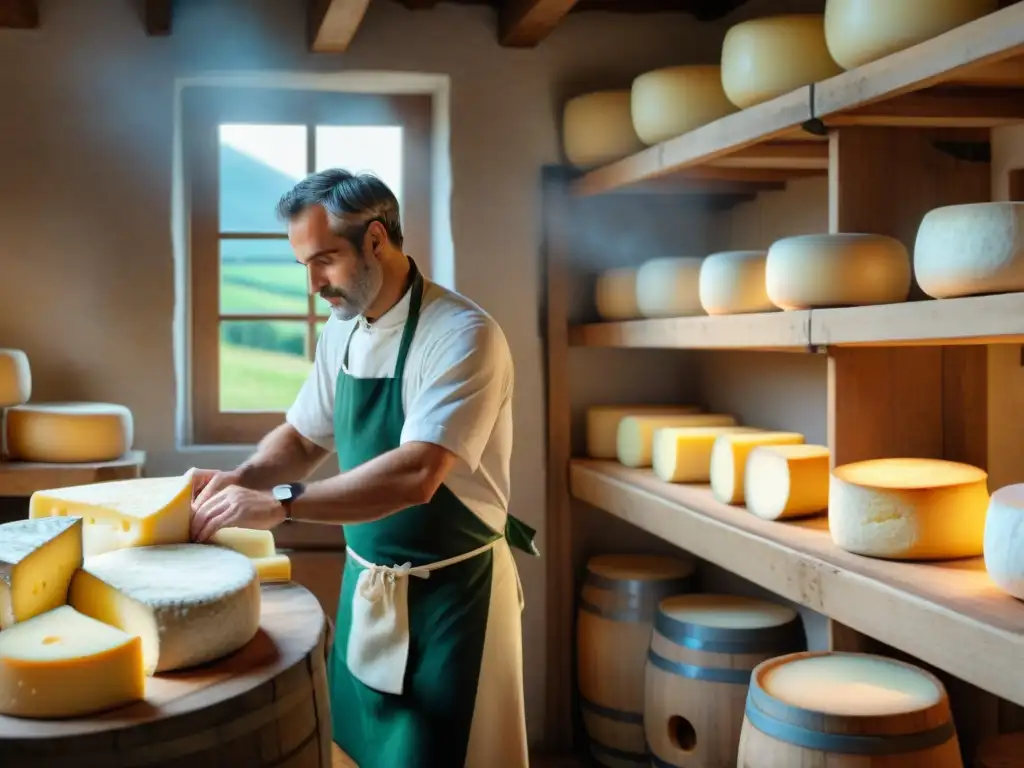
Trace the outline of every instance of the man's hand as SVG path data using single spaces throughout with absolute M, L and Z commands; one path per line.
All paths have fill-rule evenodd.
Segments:
M 193 469 L 192 507 L 194 512 L 220 491 L 232 485 L 241 485 L 241 474 L 238 470 L 224 471 L 205 469 Z
M 218 491 L 201 504 L 194 505 L 191 526 L 192 540 L 199 542 L 207 541 L 217 530 L 226 527 L 241 527 L 270 530 L 285 520 L 286 514 L 284 507 L 273 496 L 271 492 L 250 490 L 236 485 L 231 485 Z

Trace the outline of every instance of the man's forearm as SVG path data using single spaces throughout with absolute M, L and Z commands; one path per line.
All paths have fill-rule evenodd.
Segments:
M 325 450 L 302 438 L 292 426 L 286 423 L 276 428 L 265 436 L 260 442 L 255 453 L 238 467 L 240 478 L 240 485 L 255 490 L 267 490 L 278 484 L 301 481 L 314 471 L 327 454 Z

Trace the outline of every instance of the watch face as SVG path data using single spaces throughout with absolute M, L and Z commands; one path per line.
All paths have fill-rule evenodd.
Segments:
M 281 485 L 273 487 L 273 495 L 276 500 L 282 502 L 291 500 L 293 495 L 292 488 L 288 485 Z

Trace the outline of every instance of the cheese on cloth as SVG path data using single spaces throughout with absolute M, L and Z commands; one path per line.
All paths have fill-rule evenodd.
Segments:
M 794 432 L 772 431 L 760 431 L 748 433 L 722 435 L 717 438 L 711 450 L 710 469 L 710 480 L 712 493 L 720 502 L 728 504 L 743 504 L 745 497 L 745 470 L 748 456 L 755 447 L 766 445 L 788 445 L 804 443 L 804 436 Z
M 998 8 L 998 0 L 827 0 L 825 8 L 825 35 L 830 54 L 844 69 L 851 69 L 920 43 L 992 12 Z
M 946 298 L 984 294 L 1024 291 L 1024 202 L 991 202 L 941 207 L 930 211 L 924 217 L 918 230 L 914 251 L 914 271 L 918 283 L 925 293 L 935 298 Z
M 983 548 L 985 566 L 990 578 L 1000 589 L 1017 598 L 1024 600 L 1024 484 L 1015 484 L 1000 488 L 992 493 L 986 517 Z
M 824 16 L 819 14 L 797 14 L 758 18 L 738 23 L 728 30 L 723 43 L 721 60 L 723 87 L 729 99 L 740 108 L 746 108 L 840 73 L 842 70 L 829 53 L 825 40 Z
M 287 555 L 279 554 L 272 556 L 252 559 L 252 562 L 257 572 L 260 583 L 266 583 L 287 581 L 291 580 L 291 562 Z
M 89 558 L 73 578 L 69 593 L 69 603 L 80 612 L 142 638 L 144 665 L 147 675 L 191 667 L 221 658 L 241 648 L 255 636 L 260 624 L 261 596 L 257 571 L 251 560 L 236 552 L 219 547 L 200 544 L 180 544 L 117 550 Z
M 617 436 L 617 460 L 627 467 L 639 468 L 650 467 L 653 461 L 653 446 L 654 434 L 657 430 L 670 427 L 696 427 L 737 426 L 737 421 L 734 416 L 723 414 L 677 414 L 671 415 L 630 416 L 620 420 Z
M 21 350 L 0 348 L 0 408 L 6 408 L 23 404 L 29 400 L 32 386 L 31 371 L 27 355 Z
M 595 306 L 600 319 L 611 321 L 629 320 L 639 317 L 639 311 L 637 303 L 637 269 L 629 267 L 606 270 L 598 275 L 595 284 Z
M 699 292 L 699 276 L 703 259 L 695 257 L 670 257 L 647 260 L 637 271 L 636 282 L 636 300 L 639 313 L 645 317 L 677 317 L 703 315 Z
M 831 473 L 829 500 L 829 529 L 836 546 L 857 554 L 888 559 L 945 559 L 983 555 L 984 528 L 989 501 L 986 471 L 966 464 L 936 459 L 889 458 L 858 462 L 836 467 Z
M 633 81 L 631 92 L 631 112 L 634 127 L 639 138 L 648 145 L 653 145 L 690 131 L 736 111 L 736 107 L 728 100 L 723 89 L 720 66 L 712 65 L 683 65 L 659 69 L 642 74 Z
M 61 606 L 0 633 L 0 715 L 40 719 L 83 717 L 142 700 L 145 693 L 141 639 L 83 615 L 68 606 Z
M 29 515 L 32 519 L 59 516 L 78 516 L 85 520 L 83 536 L 85 555 L 90 556 L 121 548 L 188 542 L 190 537 L 192 470 L 183 475 L 157 478 L 139 478 L 77 486 L 35 492 L 30 499 Z
M 911 285 L 911 261 L 908 251 L 900 241 L 887 236 L 868 234 L 846 233 L 795 236 L 778 240 L 769 249 L 765 275 L 768 296 L 775 305 L 786 310 L 896 303 L 907 300 Z
M 48 463 L 78 463 L 111 461 L 122 457 L 131 449 L 133 441 L 133 420 L 131 412 L 123 405 L 102 403 L 66 402 L 58 403 L 26 404 L 12 408 L 7 412 L 6 431 L 8 455 L 13 460 Z
M 698 414 L 701 407 L 690 405 L 667 405 L 635 404 L 633 405 L 601 405 L 588 407 L 586 415 L 587 456 L 597 459 L 617 459 L 617 438 L 619 423 L 628 416 Z
M 252 559 L 273 557 L 276 553 L 276 546 L 272 531 L 233 527 L 218 529 L 209 539 L 209 543 L 236 551 Z
M 587 168 L 603 165 L 639 151 L 644 147 L 634 129 L 631 111 L 631 90 L 606 90 L 581 95 L 567 101 L 563 111 L 563 146 L 566 158 L 573 165 L 579 168 Z
M 73 575 L 83 563 L 82 520 L 66 517 L 15 521 L 0 526 L 0 629 L 5 629 L 62 605 L 66 602 L 69 585 Z
M 765 272 L 768 252 L 756 250 L 722 252 L 709 255 L 704 261 L 700 272 L 699 285 L 700 303 L 708 315 L 720 315 L 767 312 L 777 310 L 766 293 Z
M 830 480 L 830 450 L 825 446 L 804 444 L 757 446 L 748 455 L 745 471 L 744 490 L 746 508 L 755 515 L 767 520 L 801 517 L 827 511 Z
M 665 482 L 678 483 L 709 483 L 711 450 L 717 438 L 723 434 L 759 431 L 755 428 L 734 426 L 724 427 L 673 427 L 657 429 L 653 436 L 652 467 L 655 475 Z

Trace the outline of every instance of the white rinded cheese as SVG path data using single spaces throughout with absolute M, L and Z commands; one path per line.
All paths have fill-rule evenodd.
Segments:
M 792 706 L 824 714 L 856 716 L 884 716 L 917 711 L 932 706 L 941 700 L 943 693 L 926 673 L 913 667 L 879 656 L 849 653 L 831 653 L 822 655 L 803 656 L 771 667 L 760 680 L 763 690 L 774 698 Z
M 745 503 L 748 510 L 760 518 L 771 520 L 800 517 L 827 511 L 830 479 L 830 451 L 826 446 L 802 444 L 784 445 L 758 446 L 749 453 L 744 473 Z
M 718 437 L 711 450 L 710 469 L 710 480 L 712 493 L 720 502 L 728 504 L 743 504 L 745 490 L 744 475 L 748 456 L 755 447 L 765 445 L 777 445 L 800 444 L 804 442 L 804 436 L 794 432 L 772 431 L 758 431 L 749 433 L 727 434 Z
M 721 61 L 723 86 L 728 98 L 740 108 L 746 108 L 840 73 L 841 69 L 831 57 L 826 46 L 823 14 L 798 14 L 766 17 L 740 22 L 728 30 L 723 43 Z
M 615 321 L 636 319 L 640 315 L 637 303 L 637 269 L 630 267 L 608 269 L 597 276 L 595 286 L 595 304 L 598 315 L 602 320 Z
M 1024 202 L 992 202 L 949 206 L 934 209 L 925 215 L 918 230 L 914 252 L 914 269 L 917 280 L 923 291 L 934 298 L 945 298 L 984 294 L 1024 291 Z
M 845 69 L 854 68 L 925 41 L 994 11 L 998 8 L 998 0 L 827 0 L 825 8 L 825 34 L 829 51 L 834 59 Z
M 647 260 L 638 270 L 636 280 L 636 300 L 639 313 L 645 317 L 677 317 L 703 315 L 704 311 L 700 304 L 699 285 L 700 270 L 703 259 L 695 257 L 670 257 Z
M 32 386 L 31 369 L 27 356 L 22 350 L 0 348 L 0 408 L 6 408 L 23 404 L 30 399 Z
M 700 303 L 708 315 L 720 315 L 767 312 L 777 310 L 767 295 L 765 279 L 767 252 L 752 250 L 723 252 L 710 255 L 704 260 L 700 273 L 699 284 Z
M 858 462 L 836 467 L 831 474 L 829 501 L 829 527 L 833 541 L 841 548 L 862 555 L 890 559 L 946 559 L 982 555 L 985 523 L 988 505 L 987 474 L 984 470 L 962 463 L 935 459 L 890 458 Z
M 272 531 L 233 527 L 227 527 L 218 530 L 209 538 L 209 543 L 236 551 L 252 559 L 273 557 L 276 553 L 276 545 Z
M 724 427 L 673 427 L 658 429 L 654 432 L 652 460 L 652 467 L 655 475 L 665 482 L 678 483 L 708 483 L 710 478 L 710 460 L 713 444 L 720 435 L 735 432 L 760 431 L 750 427 L 726 426 Z
M 911 284 L 911 258 L 902 243 L 891 237 L 868 234 L 844 233 L 796 236 L 777 240 L 769 249 L 766 267 L 766 285 L 768 296 L 775 305 L 785 310 L 895 303 L 907 300 Z
M 192 474 L 190 470 L 185 475 L 159 478 L 139 478 L 38 491 L 31 496 L 29 508 L 30 519 L 57 516 L 78 516 L 84 519 L 85 527 L 83 533 L 85 556 L 97 555 L 114 549 L 162 544 L 187 543 L 190 539 Z
M 1000 589 L 1017 598 L 1024 600 L 1024 484 L 1015 484 L 1000 488 L 992 494 L 987 512 L 984 535 L 984 559 L 987 572 L 993 581 Z
M 793 608 L 770 601 L 736 595 L 697 593 L 676 595 L 663 599 L 658 606 L 659 612 L 674 620 L 694 626 L 741 630 L 763 629 L 785 625 L 795 620 L 798 614 Z
M 636 468 L 651 467 L 653 459 L 653 437 L 656 430 L 668 427 L 695 427 L 736 426 L 736 418 L 730 415 L 712 414 L 630 416 L 620 420 L 617 436 L 617 457 L 619 462 L 628 467 Z
M 252 560 L 253 564 L 256 569 L 260 583 L 267 583 L 287 581 L 291 580 L 291 562 L 288 556 L 281 554 L 268 557 L 256 558 Z
M 698 414 L 700 410 L 699 406 L 687 405 L 637 405 L 601 405 L 588 407 L 586 424 L 587 456 L 597 459 L 615 459 L 617 455 L 617 439 L 619 423 L 628 416 Z
M 0 526 L 0 629 L 5 629 L 64 604 L 72 576 L 83 562 L 82 526 L 80 518 L 50 518 L 44 519 L 14 521 Z
M 42 719 L 83 717 L 144 699 L 145 687 L 141 639 L 79 613 L 69 606 L 63 605 L 0 633 L 0 715 Z
M 648 145 L 653 145 L 690 131 L 736 111 L 736 107 L 727 99 L 722 86 L 721 67 L 712 65 L 681 65 L 655 70 L 642 74 L 633 81 L 631 93 L 631 110 L 634 127 L 639 138 Z
M 251 560 L 236 552 L 219 547 L 200 544 L 180 544 L 117 550 L 89 558 L 73 578 L 69 593 L 69 604 L 82 613 L 142 638 L 145 671 L 147 675 L 191 667 L 221 658 L 239 649 L 251 640 L 259 629 L 261 597 L 257 571 Z
M 6 438 L 9 457 L 13 460 L 48 463 L 78 463 L 111 461 L 122 457 L 131 449 L 133 440 L 133 421 L 131 412 L 125 406 L 103 403 L 70 402 L 26 404 L 12 408 L 7 412 Z
M 578 96 L 566 102 L 563 113 L 563 147 L 568 162 L 580 169 L 603 165 L 639 151 L 644 145 L 637 136 L 632 122 L 630 90 L 605 90 Z

